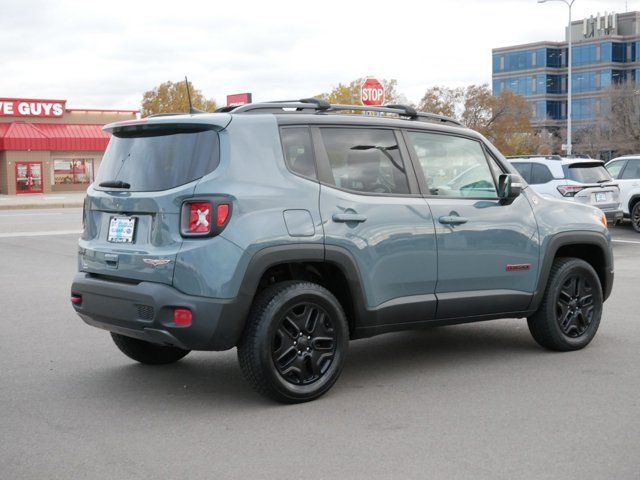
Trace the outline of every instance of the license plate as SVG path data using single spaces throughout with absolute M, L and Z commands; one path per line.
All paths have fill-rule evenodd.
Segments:
M 108 241 L 114 243 L 133 243 L 133 241 L 135 230 L 135 218 L 131 217 L 111 217 L 110 222 L 108 236 Z
M 603 202 L 607 200 L 607 197 L 606 192 L 599 192 L 595 194 L 595 201 L 598 202 Z

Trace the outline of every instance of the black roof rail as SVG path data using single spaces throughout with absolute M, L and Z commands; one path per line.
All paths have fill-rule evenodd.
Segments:
M 507 156 L 504 158 L 511 159 L 537 159 L 535 158 L 550 160 L 560 160 L 564 159 L 561 156 L 557 155 L 514 155 L 512 156 Z
M 302 112 L 312 110 L 318 113 L 346 111 L 356 111 L 373 112 L 393 114 L 412 120 L 424 120 L 448 123 L 457 126 L 464 126 L 462 123 L 452 118 L 436 114 L 416 111 L 413 107 L 405 105 L 393 104 L 378 106 L 349 105 L 339 104 L 331 104 L 325 100 L 313 98 L 300 99 L 302 100 L 251 103 L 236 107 L 224 107 L 215 111 L 222 111 L 236 113 L 243 113 L 259 111 L 265 111 L 265 113 L 281 113 L 285 109 L 289 109 L 295 112 Z

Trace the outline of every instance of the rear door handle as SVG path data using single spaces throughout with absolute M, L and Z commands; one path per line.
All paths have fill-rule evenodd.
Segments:
M 454 225 L 463 224 L 468 222 L 468 219 L 464 217 L 454 215 L 450 215 L 448 216 L 442 216 L 438 218 L 438 220 L 441 224 Z
M 114 268 L 118 268 L 118 255 L 112 254 L 105 254 L 104 256 L 105 262 L 108 267 Z
M 367 216 L 355 213 L 335 213 L 332 217 L 333 222 L 340 222 L 344 223 L 349 222 L 354 222 L 361 223 L 367 221 Z

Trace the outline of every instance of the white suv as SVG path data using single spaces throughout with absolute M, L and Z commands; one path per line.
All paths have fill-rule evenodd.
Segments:
M 623 214 L 620 204 L 620 189 L 604 166 L 603 161 L 583 158 L 567 158 L 556 155 L 547 156 L 530 156 L 512 157 L 508 159 L 529 185 L 541 196 L 556 198 L 588 204 L 599 208 L 604 212 L 609 223 L 614 224 L 623 218 Z
M 606 164 L 606 168 L 619 186 L 621 204 L 625 219 L 630 217 L 632 226 L 636 231 L 640 232 L 640 155 L 628 155 L 613 159 Z

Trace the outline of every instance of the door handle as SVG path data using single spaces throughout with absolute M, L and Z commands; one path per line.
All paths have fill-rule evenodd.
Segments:
M 453 225 L 457 225 L 467 223 L 468 219 L 464 217 L 454 215 L 451 215 L 447 216 L 439 216 L 438 221 L 442 224 Z
M 332 217 L 333 222 L 340 222 L 344 223 L 349 222 L 354 222 L 361 223 L 367 221 L 367 216 L 355 213 L 335 213 Z

